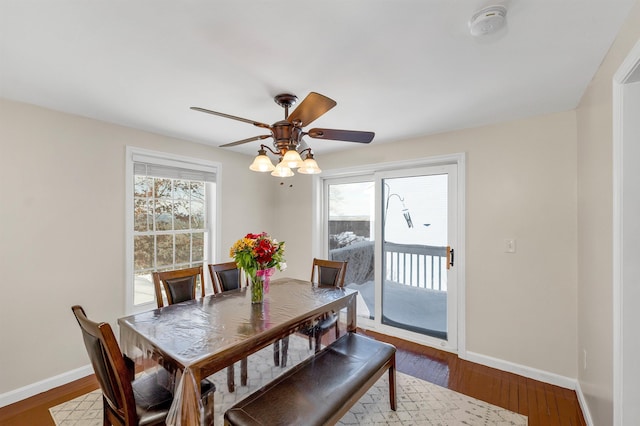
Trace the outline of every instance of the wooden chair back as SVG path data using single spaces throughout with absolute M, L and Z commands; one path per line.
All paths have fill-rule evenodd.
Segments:
M 316 283 L 321 287 L 343 287 L 347 265 L 347 261 L 334 261 L 314 258 L 312 263 L 311 282 Z M 328 332 L 331 328 L 335 329 L 336 340 L 339 336 L 339 332 L 338 315 L 335 311 L 326 313 L 316 321 L 301 328 L 299 332 L 308 336 L 309 340 L 309 348 L 311 349 L 312 340 L 315 340 L 315 353 L 320 350 L 322 336 Z
M 97 323 L 90 321 L 86 316 L 84 309 L 78 305 L 74 305 L 72 310 L 81 329 L 85 346 L 95 373 L 103 393 L 104 413 L 105 419 L 114 424 L 138 425 L 138 417 L 136 411 L 136 405 L 131 381 L 134 372 L 127 365 L 112 330 L 111 326 L 106 322 Z
M 314 258 L 312 263 L 311 282 L 317 282 L 319 286 L 328 286 L 343 287 L 345 274 L 347 265 L 347 261 L 334 261 Z
M 195 299 L 198 285 L 200 289 L 200 297 L 205 297 L 203 266 L 153 273 L 154 288 L 158 307 L 163 307 L 164 305 L 162 290 L 164 289 L 164 293 L 167 299 L 167 304 L 170 305 L 189 300 Z
M 226 263 L 209 264 L 208 267 L 212 282 L 213 288 L 215 294 L 240 288 L 242 286 L 241 279 L 241 271 L 235 262 L 224 262 Z M 234 392 L 235 387 L 234 370 L 234 364 L 230 364 L 227 368 L 227 379 L 229 392 Z M 248 362 L 246 357 L 241 360 L 241 385 L 246 385 L 248 373 Z
M 238 268 L 236 262 L 224 262 L 226 263 L 210 264 L 208 266 L 214 289 L 214 293 L 218 293 L 239 288 L 242 287 L 241 273 L 241 269 Z

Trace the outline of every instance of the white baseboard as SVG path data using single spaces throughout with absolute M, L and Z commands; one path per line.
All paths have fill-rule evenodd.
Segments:
M 592 419 L 586 399 L 582 391 L 579 380 L 577 381 L 575 390 L 577 395 L 579 404 L 581 408 L 585 421 L 587 426 L 593 426 L 594 424 Z
M 587 426 L 592 426 L 594 425 L 586 399 L 583 393 L 578 380 L 541 370 L 513 363 L 503 360 L 467 351 L 464 358 L 469 361 L 484 365 L 504 371 L 520 375 L 529 378 L 554 385 L 573 390 L 576 392 L 578 402 Z
M 90 364 L 61 374 L 5 393 L 0 394 L 0 407 L 3 407 L 52 389 L 93 374 L 93 369 Z
M 480 364 L 533 379 L 565 388 L 575 390 L 577 385 L 577 380 L 575 379 L 563 376 L 553 373 L 514 363 L 484 355 L 478 354 L 473 352 L 467 351 L 464 359 Z

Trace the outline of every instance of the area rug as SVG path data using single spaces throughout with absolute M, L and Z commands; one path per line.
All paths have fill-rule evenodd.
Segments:
M 384 425 L 401 426 L 421 425 L 430 426 L 469 425 L 486 426 L 527 425 L 527 417 L 410 376 L 397 372 L 397 411 L 392 411 L 389 406 L 388 385 L 388 378 L 386 374 L 364 395 L 340 421 L 338 425 Z M 223 415 L 225 410 L 235 402 L 274 378 L 295 364 L 312 355 L 306 339 L 291 335 L 289 348 L 288 365 L 285 369 L 273 366 L 273 350 L 270 346 L 250 356 L 248 360 L 248 386 L 239 386 L 239 363 L 236 367 L 236 392 L 228 393 L 226 383 L 226 369 L 208 378 L 216 384 L 215 401 L 216 425 L 223 425 Z M 102 426 L 102 405 L 101 392 L 98 390 L 79 397 L 50 409 L 52 417 L 57 426 Z

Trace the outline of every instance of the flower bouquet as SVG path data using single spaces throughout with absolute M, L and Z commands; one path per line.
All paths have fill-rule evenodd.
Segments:
M 272 275 L 276 268 L 281 271 L 285 269 L 286 265 L 284 257 L 284 243 L 271 238 L 266 232 L 258 234 L 248 234 L 243 238 L 234 243 L 230 250 L 230 255 L 235 261 L 238 266 L 243 269 L 251 281 L 251 293 L 252 303 L 262 303 L 264 296 L 264 292 L 268 291 L 269 277 Z

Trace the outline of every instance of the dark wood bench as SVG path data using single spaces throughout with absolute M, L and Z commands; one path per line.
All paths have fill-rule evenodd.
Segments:
M 319 425 L 334 424 L 347 413 L 350 409 L 388 369 L 389 375 L 389 393 L 391 410 L 396 410 L 395 347 L 352 332 L 344 335 L 323 349 L 314 356 L 302 362 L 234 405 L 225 412 L 225 425 Z

